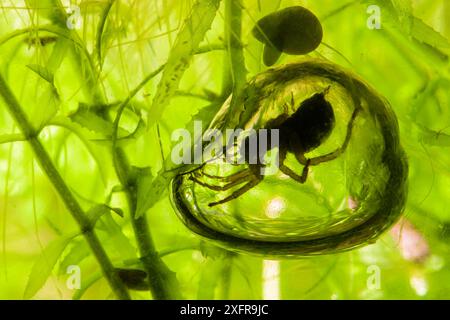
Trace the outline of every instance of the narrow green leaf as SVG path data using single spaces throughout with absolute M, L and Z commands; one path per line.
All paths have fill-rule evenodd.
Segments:
M 190 121 L 186 126 L 186 128 L 193 128 L 194 121 L 201 121 L 202 123 L 209 124 L 213 119 L 220 107 L 223 101 L 219 100 L 212 103 L 202 108 L 193 116 L 192 117 Z
M 89 130 L 77 123 L 73 121 L 69 118 L 64 116 L 56 116 L 47 124 L 49 125 L 61 127 L 69 131 L 75 135 L 83 144 L 88 150 L 93 159 L 94 159 L 101 174 L 103 181 L 105 181 L 107 174 L 106 175 L 107 169 L 105 164 L 108 160 L 108 157 L 98 148 L 93 145 L 92 140 L 100 139 L 104 137 L 97 133 L 93 132 Z
M 103 278 L 103 274 L 99 271 L 86 278 L 83 278 L 82 281 L 80 289 L 75 291 L 75 292 L 72 297 L 73 300 L 80 300 L 81 298 L 88 289 L 94 284 L 98 281 Z
M 181 78 L 188 67 L 191 58 L 195 53 L 199 47 L 200 42 L 204 39 L 205 34 L 209 30 L 214 19 L 221 0 L 197 0 L 192 8 L 190 16 L 186 19 L 177 36 L 174 44 L 170 52 L 169 57 L 150 109 L 148 117 L 148 128 L 152 127 L 162 116 L 164 109 L 169 103 L 178 88 Z
M 436 48 L 449 48 L 450 44 L 448 40 L 438 32 L 424 22 L 420 19 L 414 16 L 412 2 L 409 0 L 379 0 L 378 5 L 380 5 L 385 14 L 386 20 L 389 24 L 391 26 L 400 30 L 405 34 L 421 42 Z M 367 0 L 363 0 L 364 3 L 373 4 Z
M 136 212 L 137 216 L 141 216 L 141 215 L 145 209 L 145 200 L 147 196 L 151 193 L 152 189 L 152 185 L 153 177 L 150 168 L 146 167 L 147 168 L 139 168 L 139 172 L 137 176 L 137 207 Z
M 124 214 L 122 210 L 123 209 L 110 207 L 104 204 L 100 204 L 93 206 L 87 213 L 87 214 L 93 225 L 105 214 L 110 212 L 111 211 L 115 213 L 119 216 L 123 218 Z
M 141 217 L 146 211 L 152 207 L 164 196 L 166 192 L 170 182 L 175 175 L 175 172 L 161 172 L 156 178 L 146 177 L 142 178 L 140 182 L 139 181 L 140 186 L 138 188 L 138 202 L 135 219 Z
M 189 169 L 187 166 L 174 167 L 170 157 L 167 157 L 165 168 L 171 168 L 170 171 L 161 170 L 156 177 L 152 179 L 148 176 L 142 176 L 141 181 L 137 181 L 139 185 L 138 190 L 138 198 L 136 214 L 136 218 L 138 218 L 151 208 L 164 197 L 169 187 L 169 185 L 173 178 L 179 173 Z M 188 128 L 193 128 L 194 121 L 201 121 L 204 123 L 210 123 L 217 111 L 222 101 L 216 101 L 198 111 L 191 119 L 185 127 Z
M 101 16 L 100 21 L 97 27 L 96 42 L 96 47 L 98 63 L 100 67 L 101 68 L 103 64 L 103 51 L 102 51 L 104 46 L 103 43 L 103 35 L 109 13 L 113 4 L 114 4 L 115 0 L 109 0 L 104 9 Z
M 0 135 L 0 145 L 6 143 L 16 142 L 20 141 L 24 141 L 25 139 L 25 137 L 21 134 L 7 134 L 3 135 Z
M 56 25 L 65 26 L 67 17 L 65 13 L 64 9 L 61 4 L 58 0 L 26 0 L 27 7 L 32 9 L 36 11 L 40 17 L 47 19 Z
M 411 30 L 411 35 L 416 39 L 422 42 L 430 45 L 437 48 L 450 48 L 450 42 L 442 35 L 431 27 L 425 23 L 420 19 L 414 17 Z
M 70 47 L 71 42 L 65 38 L 59 37 L 55 44 L 53 48 L 52 52 L 46 63 L 46 68 L 52 72 L 52 74 L 55 74 L 56 72 L 60 67 L 62 63 L 67 56 L 67 53 Z
M 29 115 L 36 127 L 41 128 L 43 127 L 57 114 L 60 103 L 59 95 L 57 89 L 54 84 L 54 73 L 45 66 L 36 64 L 30 64 L 26 66 L 31 70 L 43 80 L 47 83 L 38 87 L 39 95 L 36 102 L 41 105 L 46 107 L 32 109 Z
M 33 71 L 43 79 L 53 86 L 54 82 L 54 76 L 52 72 L 50 70 L 43 66 L 35 64 L 30 64 L 26 66 Z
M 50 275 L 56 263 L 60 257 L 66 247 L 70 242 L 76 235 L 71 235 L 59 238 L 50 243 L 43 251 L 34 264 L 31 271 L 25 290 L 24 295 L 24 299 L 29 299 L 33 297 L 42 287 L 45 283 Z
M 91 251 L 87 243 L 83 238 L 78 241 L 74 240 L 73 243 L 69 247 L 65 256 L 59 264 L 58 269 L 58 275 L 67 275 L 67 268 L 72 265 L 79 265 L 79 263 L 87 257 L 91 255 Z
M 122 218 L 124 217 L 124 213 L 122 209 L 121 208 L 109 207 L 108 206 L 109 210 L 110 210 L 115 213 Z
M 116 250 L 118 256 L 122 259 L 131 259 L 136 258 L 136 250 L 131 243 L 129 239 L 123 232 L 121 227 L 113 218 L 110 214 L 104 214 L 101 219 L 97 223 L 96 228 L 105 232 L 100 236 L 107 241 L 107 244 Z M 106 232 L 106 238 L 104 236 Z
M 106 205 L 102 204 L 100 204 L 93 206 L 89 211 L 88 209 L 87 215 L 93 225 L 105 214 L 110 212 L 110 210 Z
M 90 108 L 85 105 L 80 105 L 77 111 L 69 116 L 71 120 L 79 124 L 83 127 L 89 130 L 100 134 L 104 137 L 110 138 L 113 131 L 113 127 L 112 123 L 106 120 L 102 117 L 96 114 L 93 109 Z M 119 137 L 131 135 L 129 132 L 119 127 Z
M 412 1 L 410 0 L 391 0 L 392 4 L 397 16 L 404 28 L 408 33 L 411 31 L 411 27 L 413 23 L 412 19 L 413 17 L 413 8 Z

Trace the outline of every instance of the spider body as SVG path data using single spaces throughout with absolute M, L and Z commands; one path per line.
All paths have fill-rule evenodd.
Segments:
M 350 139 L 353 123 L 359 109 L 355 109 L 348 124 L 346 137 L 343 145 L 331 153 L 313 158 L 306 158 L 305 154 L 321 145 L 330 136 L 335 124 L 335 118 L 332 106 L 326 99 L 328 88 L 322 92 L 314 94 L 311 98 L 304 100 L 292 115 L 283 114 L 268 122 L 263 129 L 279 129 L 279 156 L 279 170 L 289 177 L 302 184 L 306 182 L 310 166 L 335 159 L 345 150 Z M 245 184 L 223 199 L 216 202 L 209 203 L 210 207 L 225 203 L 239 197 L 258 184 L 265 178 L 261 171 L 265 165 L 261 160 L 261 155 L 264 155 L 275 146 L 271 143 L 269 134 L 267 143 L 262 144 L 259 140 L 259 129 L 245 138 L 239 147 L 240 157 L 245 160 L 248 168 L 224 177 L 211 175 L 201 172 L 204 177 L 219 181 L 219 185 L 213 185 L 200 180 L 200 175 L 194 171 L 190 179 L 202 186 L 215 191 L 224 191 L 229 190 L 245 183 Z M 298 162 L 304 166 L 301 175 L 298 174 L 284 163 L 288 153 L 293 154 Z M 256 148 L 251 148 L 251 144 L 256 142 Z M 294 105 L 294 96 L 290 104 Z
M 290 116 L 283 114 L 276 118 L 268 122 L 264 129 L 274 130 L 273 129 L 279 130 L 279 146 L 280 154 L 285 155 L 289 152 L 297 155 L 302 158 L 305 153 L 313 150 L 322 144 L 326 140 L 333 130 L 335 123 L 335 119 L 333 109 L 331 105 L 325 98 L 325 92 L 321 92 L 316 94 L 302 102 L 295 112 Z M 260 161 L 258 155 L 264 154 L 274 146 L 270 140 L 271 135 L 268 135 L 267 148 L 260 150 L 265 146 L 260 143 L 258 131 L 245 138 L 241 146 L 240 151 L 241 156 L 248 164 L 254 164 L 263 165 Z M 257 141 L 258 148 L 256 153 L 251 151 L 250 145 L 251 141 Z M 294 100 L 290 103 L 294 104 Z M 284 158 L 279 161 L 284 161 Z

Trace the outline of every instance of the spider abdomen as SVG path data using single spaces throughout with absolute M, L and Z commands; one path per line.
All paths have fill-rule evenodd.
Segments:
M 302 150 L 289 150 L 295 152 L 307 152 L 316 148 L 322 144 L 330 135 L 335 125 L 335 118 L 332 106 L 325 98 L 323 93 L 319 93 L 302 102 L 297 111 L 293 114 L 284 122 L 280 125 L 280 140 L 284 140 L 284 136 L 291 141 L 290 146 L 295 145 Z M 298 141 L 292 141 L 292 139 L 296 139 Z

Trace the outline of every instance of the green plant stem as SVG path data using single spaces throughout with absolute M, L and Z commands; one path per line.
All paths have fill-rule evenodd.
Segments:
M 135 219 L 137 200 L 136 192 L 137 188 L 137 183 L 134 179 L 130 177 L 130 171 L 129 162 L 125 153 L 120 147 L 116 147 L 113 140 L 113 157 L 116 174 L 124 187 L 127 198 L 130 211 L 130 218 L 133 228 L 143 264 L 150 277 L 152 285 L 151 290 L 152 294 L 155 299 L 165 299 L 177 297 L 178 290 L 174 289 L 177 285 L 176 277 L 167 267 L 159 257 L 154 247 L 148 223 L 146 217 Z M 84 76 L 86 80 L 86 88 L 95 106 L 100 106 L 104 105 L 105 96 L 103 95 L 100 84 L 100 70 L 96 68 L 91 55 L 74 29 L 67 32 L 57 32 L 62 36 L 74 42 L 74 52 Z M 161 66 L 161 69 L 145 78 L 136 89 L 131 92 L 128 99 L 119 108 L 117 119 L 117 124 L 124 109 L 134 95 L 156 74 L 165 66 Z M 54 0 L 56 10 L 59 10 L 58 14 L 64 21 L 68 18 L 64 11 L 60 0 Z M 98 29 L 102 33 L 105 22 L 102 18 Z M 103 112 L 103 117 L 107 120 L 111 121 L 107 113 Z M 105 18 L 111 8 L 106 9 Z M 108 6 L 112 6 L 113 1 L 109 1 Z M 83 61 L 87 61 L 87 65 L 83 67 Z M 5 38 L 2 42 L 8 41 L 11 38 Z M 18 35 L 27 32 L 22 30 Z M 117 131 L 114 135 L 117 140 Z M 48 30 L 52 33 L 56 30 Z M 97 37 L 101 37 L 100 33 Z M 104 58 L 103 54 L 100 55 Z
M 175 274 L 163 262 L 155 248 L 149 227 L 146 215 L 136 218 L 135 217 L 137 206 L 137 179 L 130 174 L 129 165 L 128 161 L 124 152 L 121 148 L 115 148 L 115 162 L 116 171 L 120 173 L 119 178 L 125 192 L 131 217 L 131 222 L 140 254 L 140 259 L 146 272 L 149 276 L 150 290 L 154 299 L 163 300 L 180 298 L 177 280 Z
M 152 238 L 146 215 L 136 218 L 137 202 L 137 177 L 134 177 L 131 172 L 129 162 L 125 153 L 122 148 L 116 146 L 118 129 L 121 116 L 125 108 L 132 99 L 147 82 L 163 70 L 164 64 L 143 79 L 139 85 L 134 89 L 119 107 L 113 125 L 112 142 L 113 156 L 113 160 L 116 173 L 122 185 L 127 198 L 131 221 L 136 240 L 143 265 L 150 278 L 150 290 L 154 299 L 175 299 L 180 297 L 177 280 L 175 275 L 164 263 L 155 249 L 154 243 Z
M 106 5 L 101 16 L 101 19 L 98 25 L 97 32 L 96 43 L 97 57 L 99 68 L 102 69 L 103 61 L 102 43 L 103 35 L 104 30 L 109 13 L 115 1 L 116 0 L 109 0 L 109 1 Z
M 10 113 L 13 117 L 20 128 L 24 136 L 29 142 L 41 168 L 46 174 L 68 209 L 72 216 L 78 224 L 80 229 L 89 245 L 101 268 L 104 275 L 117 297 L 121 299 L 131 299 L 126 287 L 117 275 L 111 262 L 93 229 L 92 223 L 79 204 L 71 192 L 54 165 L 49 155 L 38 138 L 38 132 L 33 127 L 19 103 L 2 76 L 0 74 L 0 93 Z
M 229 299 L 229 295 L 230 289 L 231 284 L 232 270 L 235 254 L 230 252 L 227 252 L 223 262 L 223 265 L 221 273 L 222 274 L 220 291 L 219 295 L 219 299 L 225 300 Z
M 151 291 L 154 299 L 164 300 L 171 299 L 176 299 L 180 298 L 179 289 L 175 273 L 170 270 L 163 262 L 155 248 L 149 229 L 146 215 L 143 215 L 138 218 L 132 218 L 132 225 L 139 248 L 141 258 L 140 258 L 146 271 L 149 275 L 149 282 Z M 128 201 L 133 213 L 136 212 L 137 196 L 135 191 L 128 192 Z
M 26 140 L 24 136 L 21 134 L 9 134 L 7 135 L 0 135 L 0 145 L 3 144 L 15 142 L 24 141 Z
M 130 218 L 139 252 L 141 260 L 150 280 L 150 290 L 154 299 L 175 299 L 179 297 L 178 283 L 175 275 L 164 263 L 159 256 L 155 248 L 152 238 L 147 218 L 144 216 L 136 218 L 137 200 L 137 184 L 136 177 L 132 176 L 128 159 L 126 154 L 121 147 L 116 146 L 117 137 L 117 133 L 121 116 L 125 108 L 132 99 L 145 85 L 145 84 L 162 71 L 165 65 L 162 65 L 143 79 L 137 87 L 131 91 L 129 95 L 119 107 L 113 124 L 112 143 L 113 157 L 114 167 L 117 175 L 123 187 L 126 196 L 130 214 Z M 104 118 L 111 121 L 105 112 Z
M 242 22 L 242 7 L 241 0 L 225 0 L 225 46 L 227 50 L 224 66 L 224 78 L 222 88 L 222 94 L 228 96 L 231 92 L 236 97 L 245 84 L 247 72 L 243 52 L 243 48 L 241 40 Z
M 129 162 L 126 154 L 123 149 L 115 145 L 115 140 L 117 140 L 117 127 L 116 127 L 112 142 L 114 168 L 119 179 L 124 188 L 130 213 L 130 218 L 143 264 L 150 278 L 152 296 L 156 299 L 168 299 L 176 297 L 175 293 L 175 285 L 169 286 L 169 282 L 165 283 L 167 279 L 172 279 L 172 283 L 176 284 L 176 280 L 175 276 L 167 267 L 159 257 L 155 249 L 146 217 L 135 219 L 135 213 L 137 205 L 137 181 L 131 176 Z M 95 105 L 99 106 L 104 105 L 105 99 L 102 93 L 99 81 L 100 77 L 100 71 L 94 67 L 93 59 L 84 46 L 82 46 L 82 50 L 75 52 L 80 63 L 85 59 L 89 62 L 86 69 L 87 87 Z M 164 68 L 162 65 L 158 70 L 146 77 L 121 105 L 116 118 L 116 126 L 118 125 L 121 115 L 124 109 L 134 96 L 144 85 Z M 72 30 L 70 34 L 76 43 L 82 43 L 76 31 Z M 106 111 L 102 113 L 104 120 L 112 121 Z M 106 22 L 101 20 L 100 25 Z M 99 26 L 99 30 L 103 29 Z

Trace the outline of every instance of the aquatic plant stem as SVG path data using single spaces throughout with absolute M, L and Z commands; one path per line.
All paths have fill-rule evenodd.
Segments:
M 115 295 L 120 299 L 131 299 L 126 287 L 116 273 L 114 268 L 101 243 L 94 231 L 92 222 L 83 210 L 78 202 L 71 192 L 53 163 L 48 153 L 38 138 L 38 131 L 33 127 L 19 103 L 4 79 L 0 74 L 0 95 L 3 99 L 11 115 L 18 125 L 27 141 L 29 142 L 39 164 L 41 168 L 46 174 L 55 189 L 62 199 L 67 208 L 78 225 L 82 233 L 99 264 L 103 273 Z
M 242 42 L 241 43 L 242 21 L 242 4 L 240 0 L 225 0 L 225 27 L 224 31 L 225 37 L 225 47 L 227 51 L 224 63 L 224 78 L 222 88 L 222 95 L 228 96 L 231 92 L 236 97 L 245 84 L 246 82 L 247 71 L 245 65 Z
M 141 260 L 150 280 L 150 290 L 154 299 L 169 299 L 177 297 L 175 293 L 176 277 L 167 267 L 157 254 L 151 235 L 148 222 L 146 217 L 141 217 L 136 219 L 137 195 L 137 182 L 132 176 L 128 159 L 126 154 L 122 148 L 116 145 L 118 124 L 122 112 L 134 96 L 143 88 L 146 83 L 162 70 L 165 66 L 161 66 L 159 69 L 149 75 L 131 92 L 126 100 L 119 106 L 119 110 L 114 123 L 115 130 L 112 140 L 112 153 L 115 171 L 126 195 L 130 218 L 139 252 Z M 105 96 L 101 90 L 100 79 L 101 70 L 97 69 L 93 61 L 93 57 L 83 45 L 82 51 L 74 50 L 79 61 L 87 60 L 88 66 L 86 69 L 86 78 L 91 80 L 87 85 L 88 91 L 95 106 L 103 106 L 105 103 Z M 98 110 L 100 115 L 107 121 L 112 121 L 108 113 L 103 110 Z M 70 35 L 77 40 L 76 43 L 83 44 L 75 30 L 71 30 Z M 105 24 L 111 8 L 108 8 L 99 24 Z M 103 33 L 103 27 L 99 26 L 98 30 Z M 113 6 L 112 1 L 106 5 Z M 106 52 L 102 52 L 103 59 Z M 62 11 L 60 15 L 66 15 Z
M 112 144 L 114 168 L 126 195 L 129 209 L 131 222 L 140 254 L 141 261 L 149 277 L 150 290 L 154 299 L 159 299 L 163 300 L 180 298 L 177 279 L 175 273 L 170 270 L 164 263 L 156 251 L 147 219 L 145 214 L 139 217 L 136 216 L 137 208 L 137 195 L 138 183 L 137 178 L 132 174 L 129 161 L 123 149 L 117 146 L 117 135 L 121 116 L 124 110 L 132 99 L 147 82 L 163 70 L 164 64 L 149 74 L 135 89 L 131 91 L 129 95 L 120 105 L 113 123 Z

